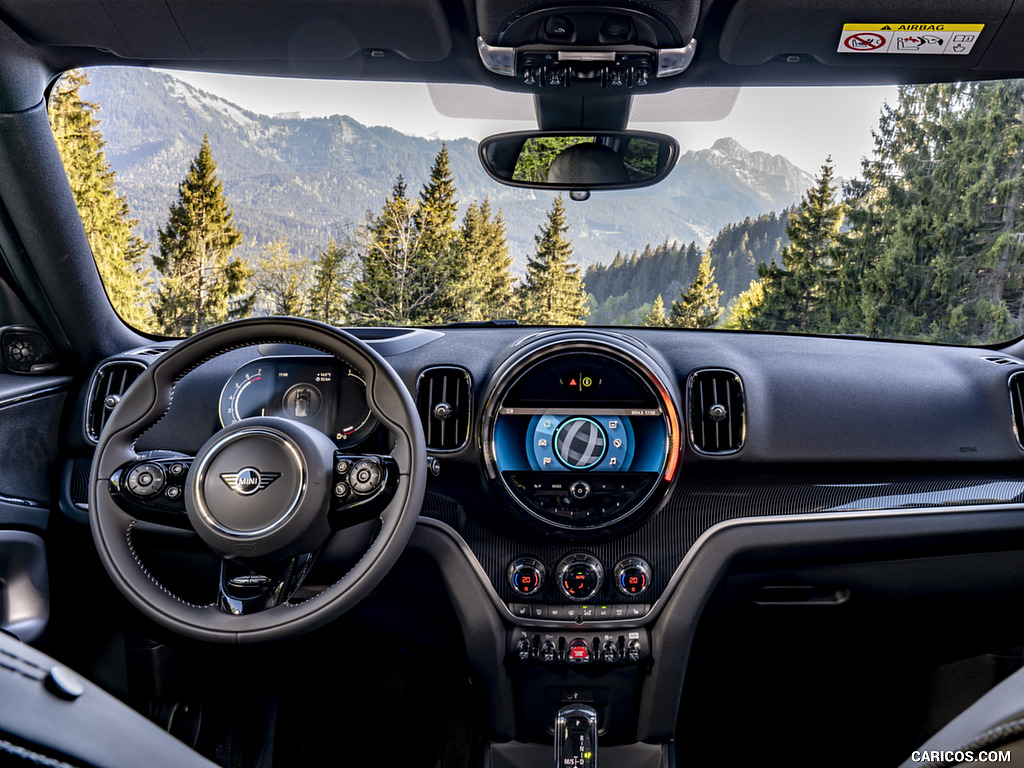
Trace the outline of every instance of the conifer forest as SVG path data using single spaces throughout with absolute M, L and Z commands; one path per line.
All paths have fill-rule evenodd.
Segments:
M 130 206 L 105 155 L 100 106 L 81 96 L 88 76 L 73 71 L 59 81 L 48 103 L 51 125 L 96 263 L 112 304 L 127 322 L 144 331 L 183 337 L 229 319 L 256 314 L 298 315 L 337 325 L 418 325 L 510 319 L 533 325 L 615 325 L 859 335 L 958 344 L 995 343 L 1024 333 L 1024 81 L 899 86 L 897 97 L 883 107 L 873 134 L 873 148 L 855 179 L 837 180 L 831 158 L 826 157 L 799 204 L 725 225 L 706 246 L 695 241 L 638 242 L 630 253 L 618 249 L 585 269 L 574 257 L 573 229 L 566 216 L 567 199 L 558 196 L 533 227 L 533 252 L 513 253 L 506 214 L 493 198 L 463 199 L 447 145 L 434 156 L 427 181 L 417 189 L 398 174 L 384 200 L 310 251 L 282 238 L 263 245 L 258 255 L 241 257 L 237 248 L 245 236 L 218 172 L 218 146 L 208 136 L 201 141 L 153 242 L 140 238 Z

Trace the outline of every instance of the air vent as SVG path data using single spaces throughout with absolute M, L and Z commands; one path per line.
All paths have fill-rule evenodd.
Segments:
M 1024 364 L 1024 361 L 1019 359 L 1001 356 L 986 356 L 981 358 L 997 365 L 1005 366 L 1012 365 L 1020 365 Z
M 98 442 L 100 434 L 110 415 L 124 393 L 130 386 L 145 370 L 146 366 L 140 362 L 130 361 L 114 361 L 100 366 L 90 387 L 87 406 L 86 431 L 88 438 L 94 442 Z
M 1018 444 L 1024 449 L 1024 373 L 1018 373 L 1011 376 L 1009 380 L 1009 390 L 1011 407 L 1013 419 L 1014 431 Z
M 694 372 L 690 377 L 687 389 L 690 439 L 693 446 L 700 453 L 718 455 L 734 453 L 742 447 L 745 437 L 744 395 L 741 380 L 734 372 L 726 370 L 707 369 Z
M 417 386 L 417 405 L 423 426 L 428 450 L 435 451 L 455 451 L 465 446 L 470 431 L 471 409 L 471 382 L 469 374 L 462 368 L 429 368 L 420 374 Z

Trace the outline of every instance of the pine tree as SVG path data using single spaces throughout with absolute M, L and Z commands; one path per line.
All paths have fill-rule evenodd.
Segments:
M 721 328 L 731 330 L 741 330 L 750 328 L 753 322 L 753 318 L 764 301 L 764 291 L 763 284 L 757 279 L 751 281 L 747 290 L 741 293 L 731 305 L 729 313 Z
M 650 327 L 665 327 L 669 325 L 669 321 L 666 315 L 664 303 L 661 294 L 658 295 L 650 310 L 642 316 L 642 325 Z
M 117 194 L 115 175 L 105 157 L 103 140 L 96 115 L 100 105 L 84 101 L 79 90 L 89 84 L 83 71 L 75 70 L 64 75 L 55 86 L 49 101 L 49 116 L 54 136 L 99 273 L 113 307 L 126 322 L 141 330 L 152 330 L 151 281 L 142 265 L 143 257 L 150 244 L 132 234 L 138 221 L 131 218 L 126 198 Z
M 423 253 L 433 257 L 444 257 L 458 238 L 458 233 L 455 227 L 458 205 L 447 145 L 442 143 L 442 148 L 435 157 L 430 173 L 429 179 L 420 192 L 419 203 L 414 216 L 417 228 L 421 231 L 421 246 Z
M 850 272 L 861 288 L 861 330 L 871 335 L 966 343 L 985 343 L 1014 337 L 1024 325 L 1024 248 L 1017 234 L 1024 216 L 1024 105 L 1024 84 L 1020 80 L 995 83 L 948 84 L 900 87 L 896 104 L 884 107 L 875 136 L 874 156 L 863 164 L 863 178 L 849 185 L 851 240 Z
M 722 293 L 714 279 L 715 268 L 711 264 L 710 252 L 706 251 L 699 264 L 697 275 L 689 286 L 681 292 L 679 300 L 673 301 L 669 323 L 674 326 L 684 328 L 710 328 L 717 322 L 723 311 L 719 303 Z
M 446 143 L 435 157 L 428 181 L 421 190 L 414 217 L 418 235 L 419 258 L 433 263 L 431 269 L 415 270 L 433 283 L 420 287 L 421 292 L 433 293 L 433 298 L 422 308 L 420 322 L 442 323 L 462 318 L 465 313 L 465 295 L 472 290 L 465 284 L 471 277 L 469 261 L 471 257 L 460 248 L 462 244 L 456 225 L 458 202 Z
M 253 296 L 246 296 L 252 271 L 243 261 L 231 258 L 231 253 L 242 241 L 243 233 L 233 225 L 233 212 L 224 196 L 222 183 L 218 178 L 208 139 L 205 135 L 198 155 L 192 160 L 185 179 L 179 184 L 178 199 L 171 207 L 166 227 L 159 230 L 160 254 L 154 257 L 154 263 L 161 276 L 159 290 L 154 307 L 161 330 L 170 335 L 186 336 L 235 317 L 250 314 Z
M 265 247 L 262 254 L 256 259 L 253 283 L 255 290 L 256 300 L 254 308 L 257 313 L 287 316 L 305 316 L 309 308 L 309 293 L 312 286 L 312 266 L 309 260 L 304 258 L 297 258 L 292 255 L 287 239 L 273 242 Z
M 555 198 L 546 223 L 541 226 L 541 235 L 534 235 L 537 246 L 536 254 L 528 261 L 525 282 L 521 290 L 522 318 L 526 323 L 538 325 L 565 325 L 582 323 L 587 313 L 586 294 L 581 278 L 579 267 L 571 261 L 572 243 L 566 236 L 569 226 L 566 221 L 564 203 L 561 195 Z
M 840 277 L 840 268 L 846 253 L 846 236 L 841 230 L 844 218 L 844 206 L 836 200 L 833 167 L 830 156 L 823 164 L 815 185 L 806 194 L 800 205 L 787 221 L 786 233 L 790 243 L 782 250 L 781 263 L 761 264 L 757 271 L 763 294 L 761 303 L 749 311 L 750 328 L 760 330 L 811 332 L 818 330 L 834 332 L 838 317 L 851 310 L 853 300 Z
M 313 259 L 313 283 L 309 296 L 308 316 L 314 319 L 332 325 L 340 325 L 346 322 L 347 300 L 353 277 L 353 260 L 351 248 L 347 244 L 339 244 L 333 238 Z
M 417 206 L 407 198 L 404 180 L 400 174 L 379 214 L 370 216 L 359 235 L 359 276 L 353 286 L 349 304 L 349 322 L 368 325 L 413 325 L 433 322 L 441 295 L 446 287 L 442 276 L 447 265 L 442 259 L 427 257 L 424 232 L 416 222 Z
M 511 262 L 504 218 L 500 210 L 492 218 L 489 199 L 485 198 L 483 203 L 472 202 L 467 208 L 460 233 L 459 254 L 460 273 L 456 275 L 450 291 L 456 310 L 454 319 L 476 321 L 512 317 L 516 315 L 511 268 Z

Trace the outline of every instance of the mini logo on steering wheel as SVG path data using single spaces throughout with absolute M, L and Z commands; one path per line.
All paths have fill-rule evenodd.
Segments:
M 230 489 L 243 496 L 250 496 L 264 489 L 280 477 L 280 473 L 261 472 L 253 467 L 246 467 L 235 473 L 220 473 L 220 478 Z

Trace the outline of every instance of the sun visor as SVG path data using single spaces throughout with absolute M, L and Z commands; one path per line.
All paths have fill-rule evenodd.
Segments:
M 724 61 L 737 65 L 759 65 L 774 60 L 797 60 L 810 57 L 824 64 L 840 66 L 927 67 L 971 68 L 981 66 L 987 50 L 1002 34 L 998 34 L 1014 0 L 929 0 L 925 2 L 903 3 L 890 0 L 862 0 L 824 3 L 819 0 L 738 0 L 725 22 L 720 42 L 720 55 Z M 1020 35 L 1015 42 L 1018 61 Z
M 250 0 L 168 0 L 164 2 L 139 2 L 135 0 L 0 0 L 0 11 L 24 33 L 36 41 L 50 45 L 97 48 L 127 59 L 271 61 L 280 60 L 344 60 L 364 51 L 383 56 L 393 54 L 415 61 L 438 61 L 448 56 L 452 46 L 450 26 L 440 0 L 271 0 L 255 3 Z

